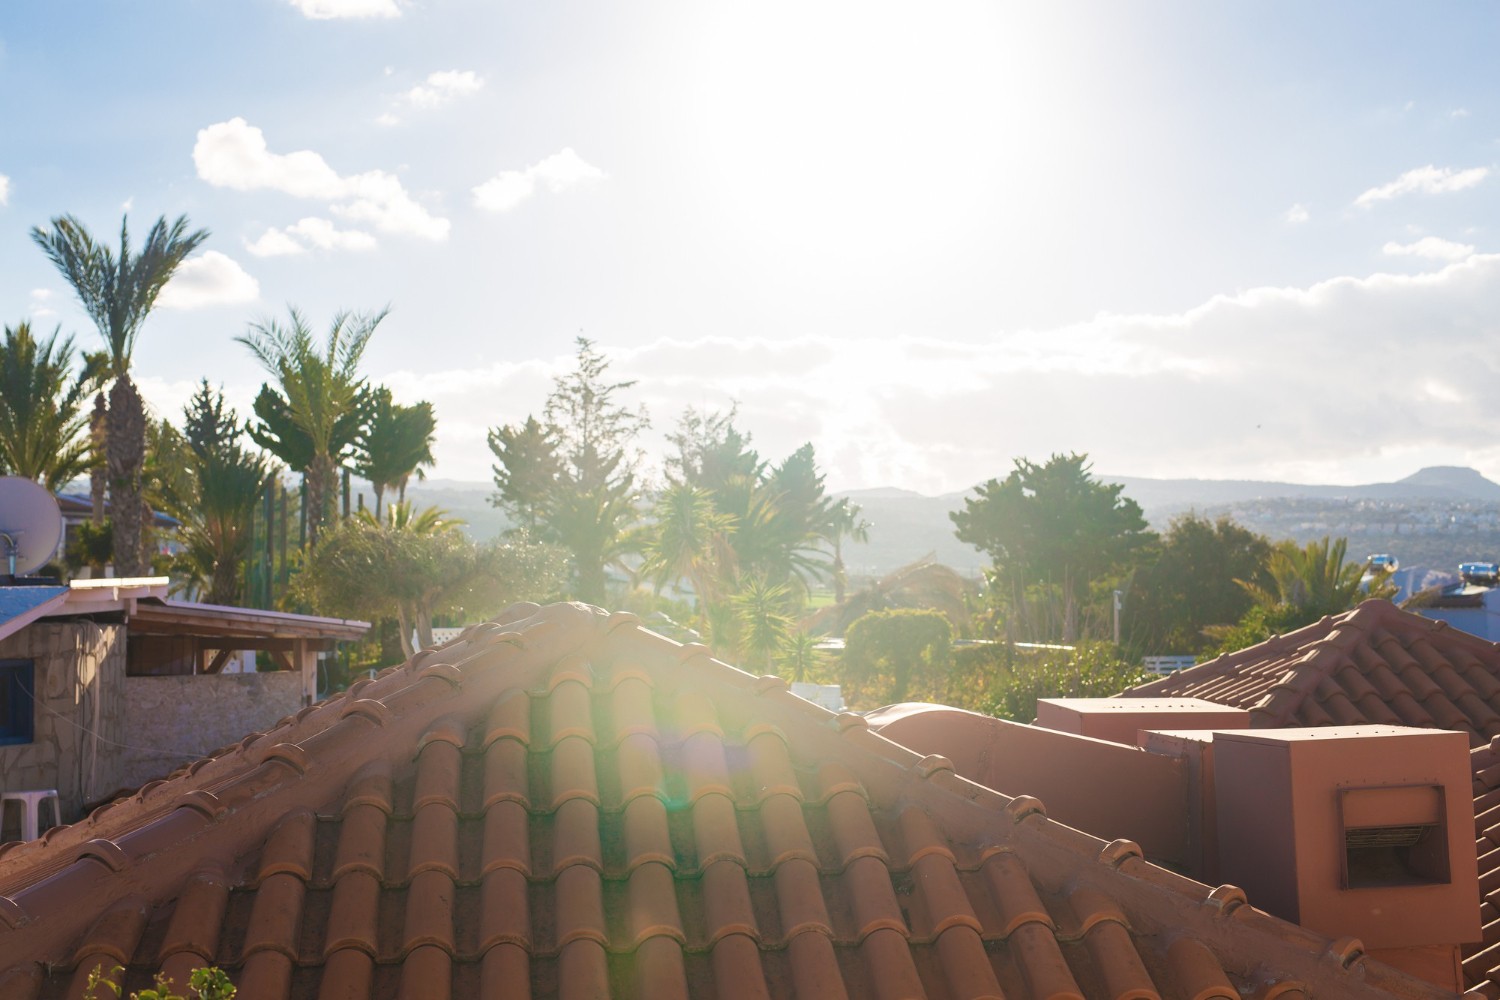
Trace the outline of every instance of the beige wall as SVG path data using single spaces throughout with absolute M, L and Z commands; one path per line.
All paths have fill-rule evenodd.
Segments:
M 123 750 L 118 773 L 123 787 L 134 787 L 162 777 L 179 766 L 226 745 L 239 742 L 252 732 L 264 731 L 280 719 L 302 708 L 301 676 L 295 672 L 282 671 L 268 673 L 125 677 L 124 681 L 124 715 L 131 749 Z
M 0 658 L 33 659 L 36 694 L 34 740 L 30 744 L 0 747 L 0 790 L 57 788 L 65 820 L 75 820 L 85 802 L 92 802 L 120 787 L 118 743 L 124 742 L 122 694 L 125 666 L 125 629 L 119 625 L 99 625 L 89 622 L 40 622 L 0 641 Z

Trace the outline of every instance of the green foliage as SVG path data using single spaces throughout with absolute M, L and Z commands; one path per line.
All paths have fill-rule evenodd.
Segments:
M 488 446 L 499 462 L 491 468 L 497 491 L 490 499 L 491 504 L 506 510 L 524 532 L 537 534 L 547 513 L 549 503 L 556 493 L 563 470 L 556 437 L 552 429 L 536 420 L 535 416 L 529 416 L 523 425 L 492 428 L 488 433 Z
M 316 344 L 306 320 L 296 308 L 291 308 L 287 325 L 270 320 L 252 324 L 248 333 L 237 338 L 276 381 L 280 394 L 263 392 L 265 414 L 258 398 L 256 411 L 266 425 L 252 431 L 253 438 L 282 458 L 270 441 L 285 449 L 287 455 L 305 461 L 291 467 L 303 470 L 308 497 L 307 518 L 309 544 L 314 543 L 334 501 L 336 468 L 353 440 L 363 412 L 366 388 L 358 369 L 369 340 L 387 313 L 359 314 L 342 311 L 335 315 L 323 346 Z M 293 428 L 305 436 L 305 441 L 291 432 Z M 271 425 L 267 413 L 278 421 Z
M 127 219 L 122 219 L 119 253 L 93 239 L 81 222 L 69 214 L 51 219 L 51 228 L 34 227 L 30 235 L 72 287 L 108 347 L 108 373 L 113 376 L 102 448 L 115 524 L 112 559 L 116 575 L 136 576 L 144 571 L 146 561 L 141 528 L 148 518 L 141 492 L 146 450 L 147 421 L 143 401 L 128 373 L 138 331 L 176 269 L 209 235 L 205 229 L 189 232 L 186 215 L 169 224 L 163 216 L 153 225 L 138 253 L 131 248 Z
M 160 487 L 162 507 L 180 522 L 178 537 L 184 548 L 173 560 L 169 569 L 180 579 L 182 587 L 217 605 L 238 603 L 244 562 L 249 553 L 254 515 L 262 491 L 273 470 L 264 457 L 240 445 L 244 427 L 235 411 L 226 405 L 221 391 L 213 389 L 205 378 L 184 409 L 185 447 L 180 449 L 182 467 L 179 473 L 165 478 Z M 157 448 L 154 453 L 160 455 L 167 449 Z
M 1124 623 L 1127 645 L 1145 655 L 1196 654 L 1211 645 L 1204 629 L 1238 622 L 1255 602 L 1238 580 L 1251 581 L 1259 586 L 1270 581 L 1266 568 L 1272 551 L 1268 541 L 1224 516 L 1213 522 L 1190 513 L 1173 520 L 1152 561 L 1134 574 L 1125 597 Z
M 1088 643 L 1072 649 L 1052 649 L 1017 651 L 994 680 L 991 699 L 986 709 L 988 715 L 1030 724 L 1035 719 L 1037 699 L 1049 697 L 1105 697 L 1114 695 L 1150 677 L 1139 664 L 1121 659 L 1112 645 L 1104 643 Z
M 991 556 L 1003 599 L 1009 602 L 1013 620 L 1032 638 L 1069 640 L 1078 634 L 1078 610 L 1088 599 L 1091 585 L 1129 566 L 1152 538 L 1138 504 L 1122 495 L 1121 485 L 1101 483 L 1091 475 L 1086 454 L 1054 455 L 1042 466 L 1020 457 L 1005 481 L 991 480 L 977 488 L 977 497 L 966 498 L 964 509 L 951 514 L 958 538 Z M 1034 596 L 1059 598 L 1062 604 L 1061 628 L 1029 610 L 1028 588 Z
M 386 520 L 376 521 L 367 511 L 330 527 L 312 549 L 303 569 L 293 581 L 293 593 L 317 612 L 376 620 L 387 616 L 398 619 L 404 654 L 412 655 L 411 633 L 415 627 L 422 646 L 430 644 L 433 615 L 446 613 L 467 621 L 480 620 L 519 600 L 547 600 L 555 594 L 561 579 L 561 560 L 556 552 L 522 537 L 476 544 L 461 531 L 458 524 L 433 507 L 416 512 L 408 503 L 390 504 Z
M 956 634 L 965 634 L 969 621 L 968 598 L 971 587 L 955 570 L 934 561 L 930 556 L 898 568 L 850 594 L 841 602 L 813 614 L 808 623 L 810 629 L 829 634 L 844 634 L 854 621 L 871 612 L 905 608 L 936 610 L 946 615 Z
M 545 405 L 542 424 L 530 417 L 524 426 L 492 429 L 488 443 L 499 463 L 495 468 L 496 495 L 492 500 L 525 526 L 534 525 L 540 539 L 560 545 L 572 555 L 575 594 L 579 599 L 601 605 L 605 599 L 605 569 L 622 557 L 627 530 L 636 516 L 636 436 L 650 424 L 644 410 L 631 410 L 618 402 L 619 394 L 635 385 L 634 381 L 608 382 L 609 363 L 589 339 L 579 337 L 574 370 L 558 377 Z
M 747 663 L 768 673 L 773 670 L 774 657 L 791 641 L 794 626 L 792 593 L 785 583 L 771 583 L 759 577 L 745 581 L 743 588 L 732 598 L 734 644 Z M 714 637 L 718 642 L 722 637 L 717 631 Z
M 29 478 L 54 492 L 88 469 L 94 460 L 86 433 L 89 417 L 84 407 L 90 394 L 101 386 L 106 362 L 103 355 L 85 355 L 75 375 L 73 337 L 60 338 L 60 327 L 43 341 L 33 336 L 29 322 L 22 321 L 14 327 L 5 326 L 0 344 L 0 473 Z
M 76 525 L 72 532 L 64 555 L 67 566 L 75 571 L 87 566 L 102 566 L 109 561 L 113 546 L 112 524 L 106 519 L 98 523 L 87 521 Z
M 734 427 L 733 414 L 705 414 L 689 408 L 668 438 L 678 452 L 667 459 L 668 484 L 657 497 L 650 522 L 635 534 L 636 544 L 645 557 L 642 572 L 657 588 L 686 579 L 692 587 L 704 622 L 719 649 L 746 651 L 740 614 L 733 605 L 767 587 L 782 587 L 781 614 L 793 618 L 806 603 L 811 583 L 835 574 L 827 547 L 863 530 L 857 507 L 828 498 L 812 445 L 804 445 L 773 468 L 750 445 L 750 437 Z M 766 666 L 775 644 L 756 644 L 756 661 Z
M 130 1000 L 232 1000 L 238 992 L 226 973 L 218 967 L 210 966 L 192 970 L 189 979 L 189 995 L 176 993 L 176 984 L 162 973 L 156 975 L 153 987 L 130 993 Z M 106 988 L 116 997 L 121 996 L 121 988 L 117 982 L 124 972 L 123 966 L 116 965 L 106 974 L 101 963 L 90 971 L 84 994 L 85 1000 L 99 1000 L 99 988 Z
M 948 619 L 938 611 L 918 609 L 897 609 L 869 613 L 851 623 L 846 634 L 841 666 L 841 679 L 850 688 L 845 697 L 851 702 L 879 704 L 907 701 L 914 691 L 926 696 L 945 678 L 951 666 L 953 633 Z
M 777 673 L 792 682 L 809 681 L 821 676 L 827 662 L 827 655 L 817 649 L 817 639 L 806 631 L 797 630 L 790 633 L 783 641 L 773 658 Z
M 1234 652 L 1333 615 L 1349 610 L 1366 598 L 1388 598 L 1395 590 L 1388 580 L 1375 580 L 1366 589 L 1363 583 L 1364 564 L 1346 562 L 1347 539 L 1335 539 L 1325 538 L 1300 546 L 1289 540 L 1275 544 L 1266 568 L 1269 584 L 1246 580 L 1237 581 L 1255 603 L 1235 625 L 1208 630 L 1215 641 L 1214 654 Z
M 189 232 L 187 216 L 180 216 L 169 225 L 163 215 L 151 228 L 138 253 L 131 249 L 127 217 L 122 218 L 119 252 L 94 240 L 83 223 L 70 214 L 52 218 L 50 229 L 34 226 L 30 236 L 73 288 L 85 310 L 96 325 L 110 352 L 110 374 L 117 377 L 128 373 L 136 337 L 160 292 L 183 261 L 209 237 L 207 229 Z
M 429 467 L 435 462 L 431 451 L 435 433 L 435 418 L 431 403 L 422 401 L 410 406 L 394 404 L 389 388 L 379 386 L 369 393 L 366 409 L 367 416 L 356 442 L 354 472 L 370 482 L 375 494 L 375 515 L 377 519 L 382 515 L 384 493 L 395 489 L 398 500 L 404 501 L 406 485 L 414 474 L 419 480 L 425 478 L 424 467 Z

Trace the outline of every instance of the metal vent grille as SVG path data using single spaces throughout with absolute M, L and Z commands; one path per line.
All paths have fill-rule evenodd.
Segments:
M 1411 825 L 1407 826 L 1375 827 L 1349 829 L 1345 831 L 1346 849 L 1353 850 L 1376 848 L 1407 847 L 1415 845 L 1426 831 L 1436 828 L 1430 825 Z

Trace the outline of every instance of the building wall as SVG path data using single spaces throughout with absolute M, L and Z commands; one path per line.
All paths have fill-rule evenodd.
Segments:
M 302 707 L 301 675 L 293 671 L 177 676 L 124 677 L 124 713 L 131 749 L 123 750 L 119 774 L 121 787 L 135 787 L 165 776 L 180 765 L 266 728 Z
M 36 696 L 33 743 L 0 747 L 0 790 L 58 789 L 64 821 L 77 820 L 84 803 L 94 801 L 119 787 L 119 744 L 124 741 L 123 683 L 125 668 L 125 628 L 119 625 L 100 625 L 90 622 L 37 622 L 0 641 L 0 658 L 33 659 Z

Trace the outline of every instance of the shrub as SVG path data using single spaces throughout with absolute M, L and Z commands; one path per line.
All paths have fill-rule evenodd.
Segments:
M 995 680 L 992 699 L 986 708 L 987 713 L 999 718 L 1025 723 L 1035 721 L 1037 699 L 1049 697 L 1104 697 L 1114 695 L 1147 679 L 1149 675 L 1139 664 L 1122 660 L 1112 645 L 1103 643 L 1081 645 L 1073 649 L 1019 650 L 1006 669 L 1001 670 Z
M 845 700 L 881 704 L 905 701 L 914 694 L 929 695 L 935 685 L 944 682 L 951 666 L 952 629 L 947 617 L 938 611 L 918 609 L 897 609 L 868 613 L 852 623 L 846 633 L 841 672 L 843 682 L 850 688 Z

